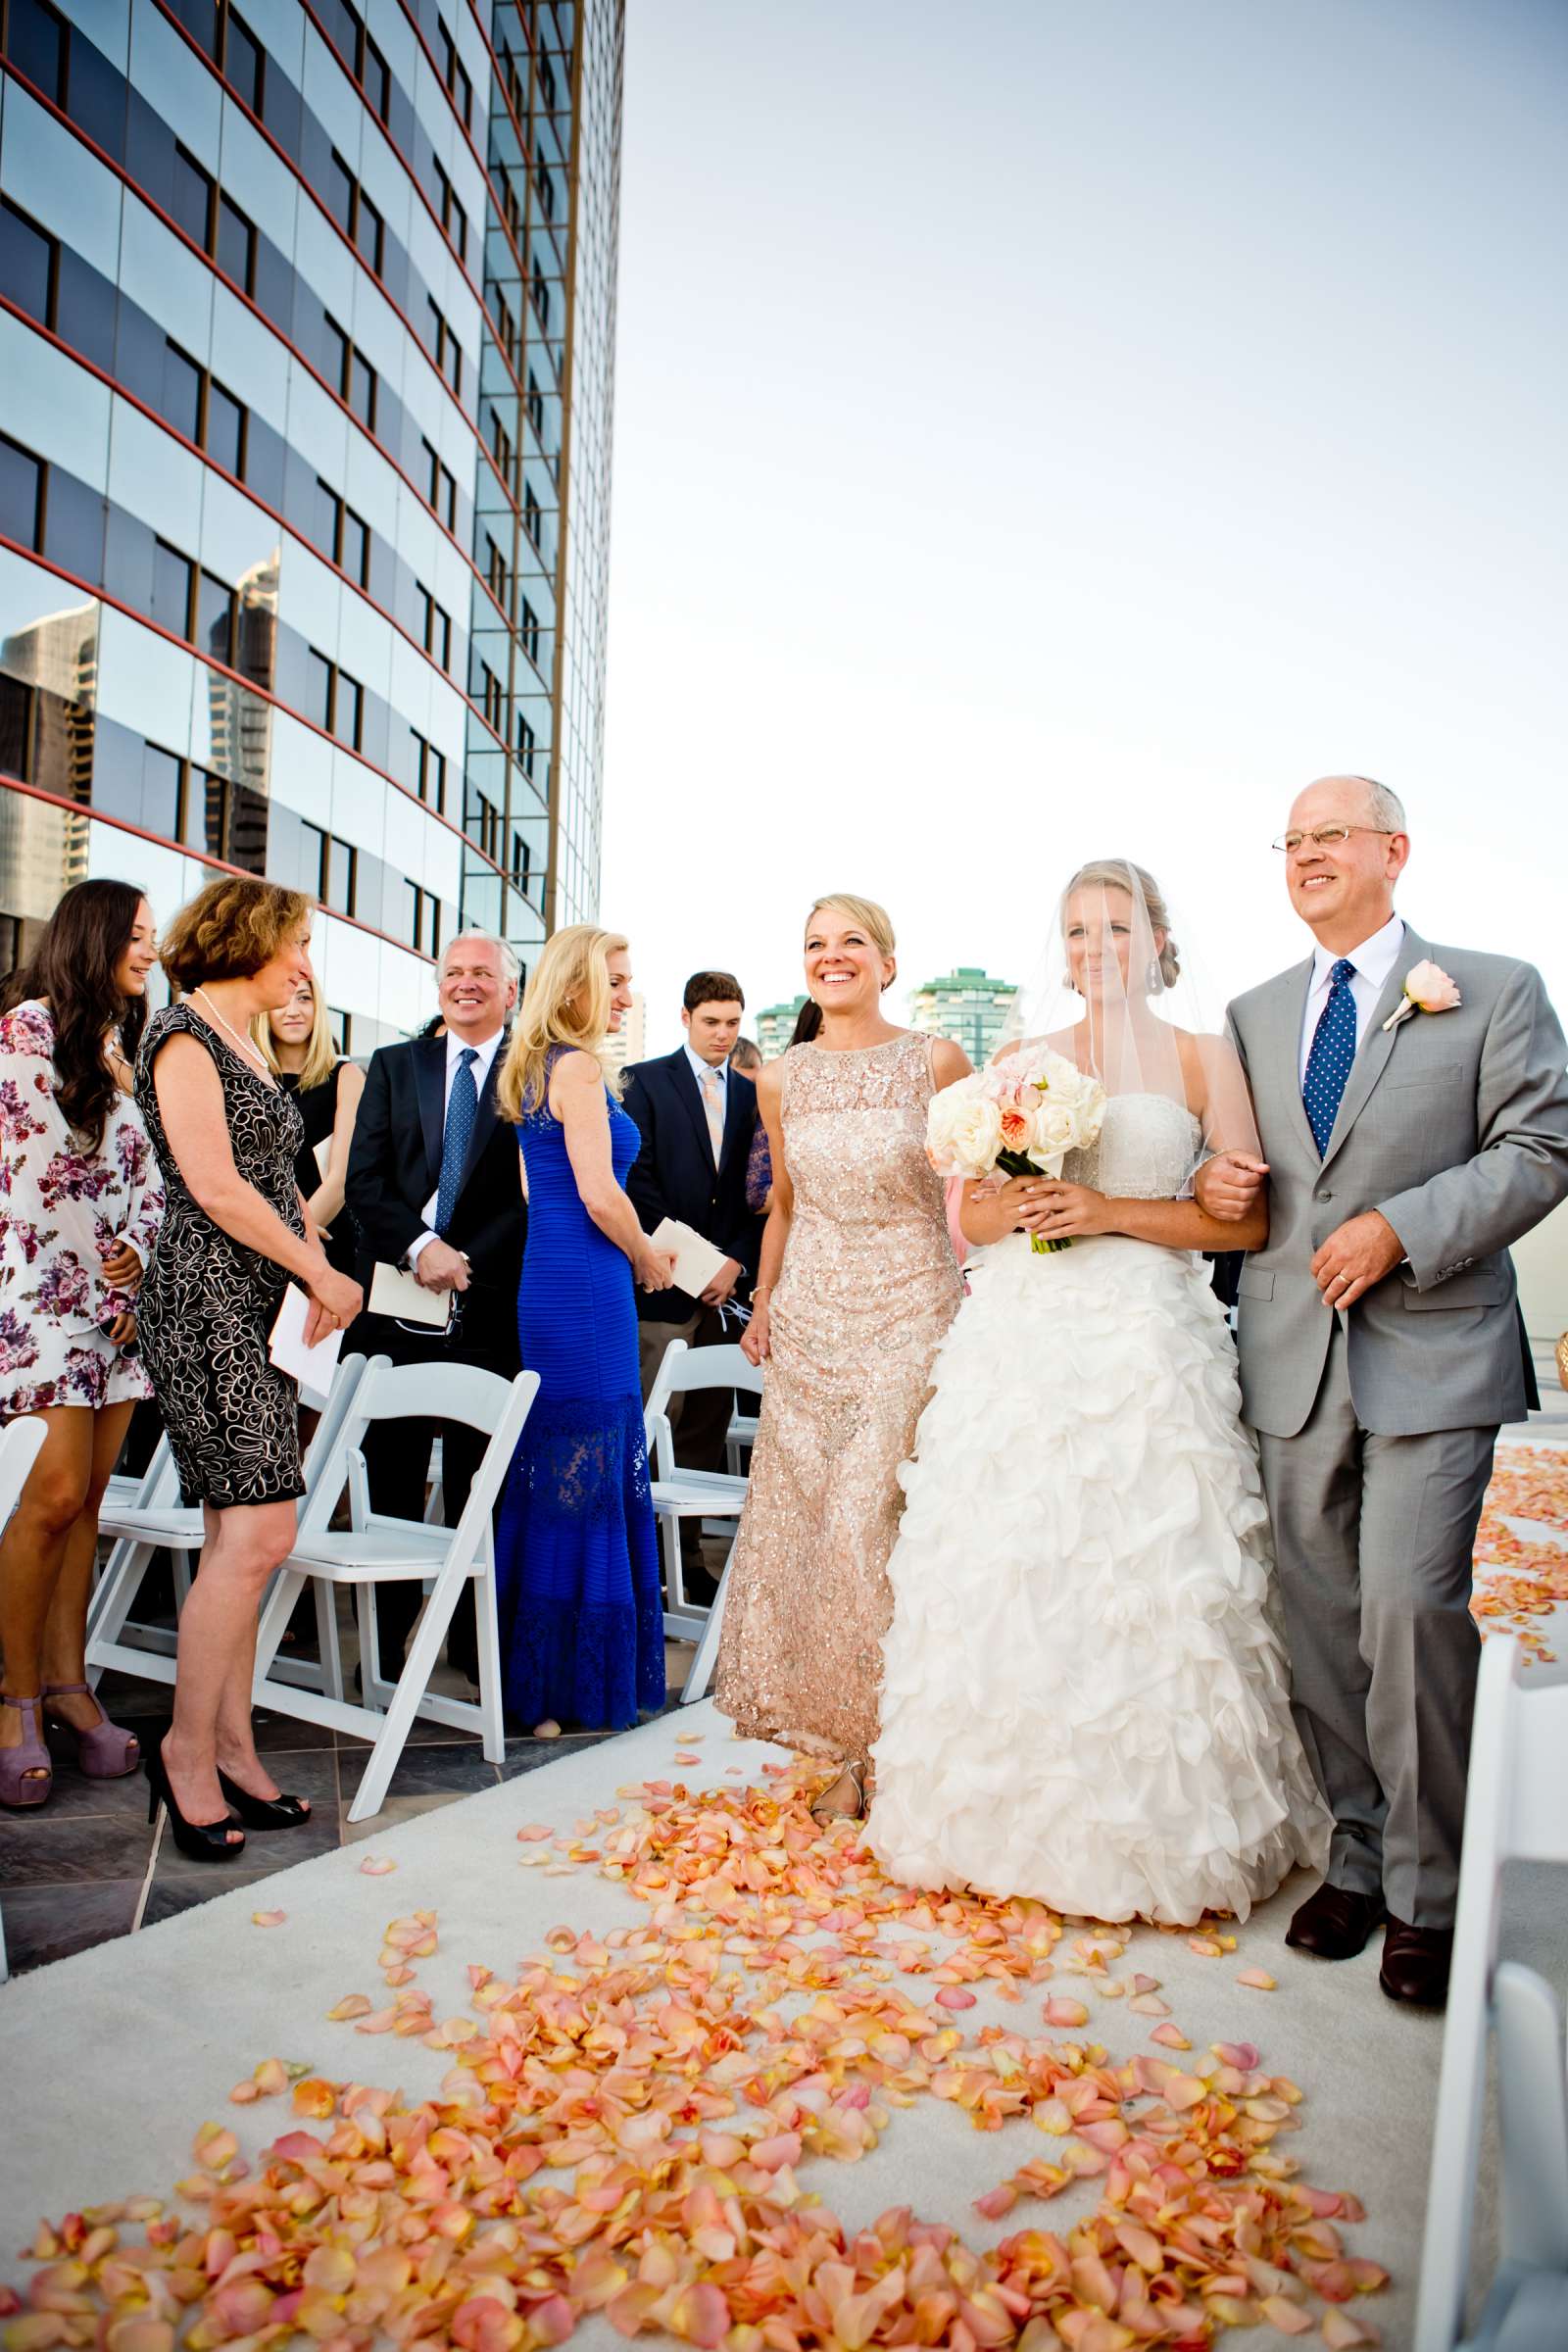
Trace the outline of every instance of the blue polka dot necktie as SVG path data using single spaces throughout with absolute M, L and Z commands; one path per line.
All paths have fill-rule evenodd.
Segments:
M 1325 1153 L 1356 1050 L 1357 1038 L 1356 1010 L 1350 983 L 1355 967 L 1351 960 L 1340 957 L 1332 967 L 1332 987 L 1312 1040 L 1303 1080 L 1303 1105 L 1321 1157 Z
M 462 1049 L 446 1113 L 435 1220 L 437 1235 L 446 1235 L 461 1188 L 466 1159 L 477 1116 L 477 1095 L 472 1066 L 477 1057 L 475 1049 Z

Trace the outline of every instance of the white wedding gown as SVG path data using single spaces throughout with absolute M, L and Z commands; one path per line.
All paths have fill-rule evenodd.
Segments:
M 1039 1898 L 1056 1910 L 1098 1919 L 1193 1923 L 1207 1909 L 1245 1917 L 1296 1865 L 1325 1860 L 1329 1826 L 1289 1712 L 1287 1665 L 1271 1609 L 1269 1534 L 1254 1446 L 1243 1425 L 1233 1345 L 1201 1256 L 1117 1236 L 1090 1236 L 1043 1256 L 1020 1232 L 986 1250 L 970 1270 L 970 1290 L 936 1358 L 913 1459 L 900 1473 L 907 1500 L 889 1569 L 893 1597 L 868 1844 L 900 1883 Z M 1097 1152 L 1069 1155 L 1064 1175 L 1117 1198 L 1169 1199 L 1181 1193 L 1197 1153 L 1197 1120 L 1160 1095 L 1112 1098 Z

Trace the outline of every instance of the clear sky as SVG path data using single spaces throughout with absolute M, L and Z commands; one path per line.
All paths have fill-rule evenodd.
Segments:
M 1026 978 L 1061 880 L 1084 855 L 1131 855 L 1155 869 L 1226 994 L 1297 959 L 1306 945 L 1269 846 L 1299 784 L 1331 769 L 1373 773 L 1405 797 L 1415 847 L 1399 905 L 1428 937 L 1530 955 L 1568 1013 L 1568 784 L 1564 784 L 1565 482 L 1568 11 L 1556 0 L 971 0 L 961 11 L 927 0 L 631 0 L 627 37 L 603 918 L 629 930 L 654 1051 L 675 1042 L 680 983 L 700 963 L 735 967 L 754 1008 L 799 989 L 801 925 L 814 894 L 840 888 L 883 899 L 895 917 L 906 984 L 964 962 Z

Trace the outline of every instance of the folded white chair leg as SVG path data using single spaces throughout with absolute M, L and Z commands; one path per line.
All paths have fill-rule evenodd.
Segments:
M 462 1584 L 450 1580 L 439 1587 L 426 1602 L 412 1639 L 405 1667 L 387 1706 L 384 1723 L 376 1739 L 347 1817 L 351 1824 L 366 1820 L 379 1811 L 441 1649 Z
M 315 1579 L 314 1584 L 318 1654 L 321 1662 L 321 1684 L 325 1694 L 341 1701 L 346 1694 L 336 1606 L 336 1590 L 324 1580 Z
M 727 1559 L 681 1695 L 682 1705 L 695 1703 L 707 1695 L 715 1667 L 720 1642 L 731 1561 Z
M 259 1619 L 252 1686 L 253 1704 L 268 1704 L 264 1687 L 272 1668 L 296 1602 L 305 1583 L 304 1573 L 284 1565 L 272 1577 L 267 1592 Z
M 475 1607 L 479 1701 L 483 1722 L 482 1742 L 486 1760 L 499 1765 L 505 1758 L 504 1708 L 495 1577 L 493 1572 L 487 1576 L 469 1581 Z

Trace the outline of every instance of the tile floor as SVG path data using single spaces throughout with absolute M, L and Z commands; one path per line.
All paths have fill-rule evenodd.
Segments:
M 346 1817 L 368 1748 L 367 1742 L 290 1718 L 257 1713 L 257 1740 L 280 1788 L 311 1799 L 310 1824 L 268 1836 L 250 1833 L 242 1860 L 230 1866 L 192 1862 L 179 1853 L 161 1821 L 156 1830 L 148 1822 L 148 1787 L 141 1773 L 112 1782 L 86 1780 L 70 1764 L 71 1743 L 50 1735 L 57 1774 L 49 1803 L 34 1813 L 0 1812 L 0 1896 L 9 1965 L 14 1975 L 140 1929 L 236 1886 L 258 1883 L 275 1871 L 441 1806 L 612 1735 L 597 1733 L 508 1740 L 502 1765 L 487 1763 L 477 1740 L 438 1725 L 416 1723 L 381 1813 L 351 1828 Z M 113 1719 L 133 1728 L 168 1718 L 169 1688 L 106 1673 L 99 1692 Z M 674 1705 L 693 1654 L 688 1645 L 668 1643 L 665 1672 Z

